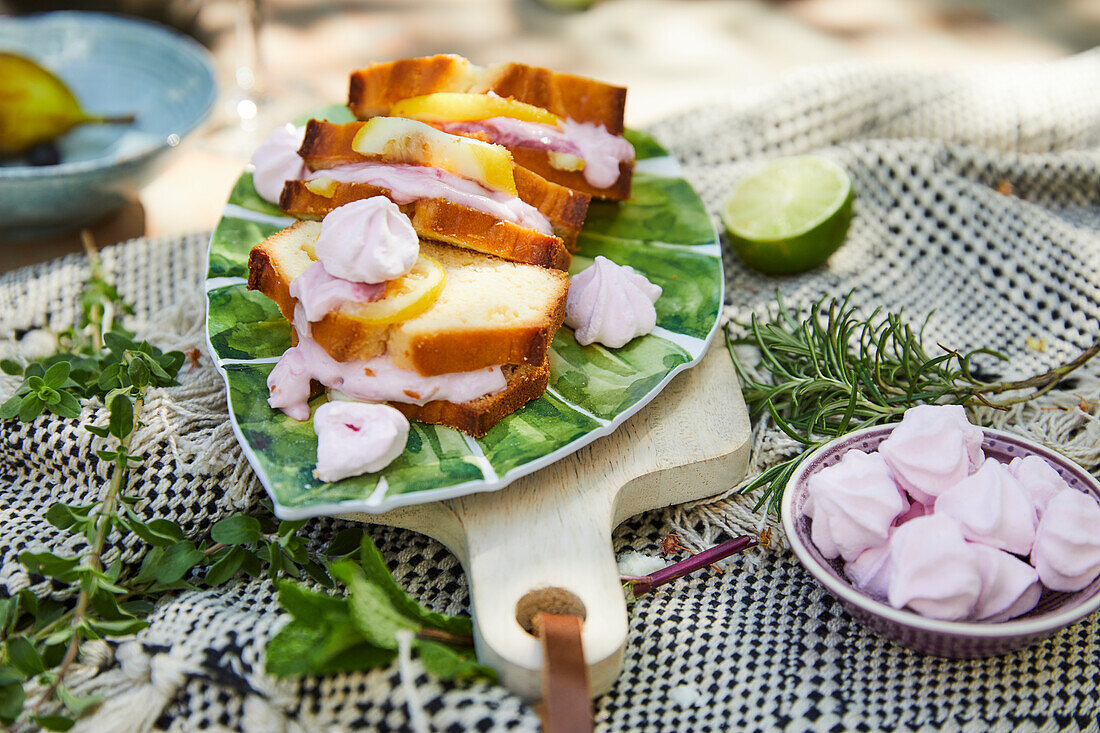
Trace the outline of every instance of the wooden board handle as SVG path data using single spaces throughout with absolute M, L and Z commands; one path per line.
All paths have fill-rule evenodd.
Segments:
M 566 481 L 558 481 L 548 486 L 545 478 L 504 496 L 479 495 L 456 500 L 467 505 L 459 513 L 466 525 L 468 578 L 471 590 L 471 608 L 475 621 L 475 640 L 481 660 L 500 671 L 503 683 L 531 700 L 539 698 L 542 688 L 543 653 L 538 638 L 532 633 L 534 616 L 541 612 L 578 615 L 584 618 L 582 643 L 589 670 L 592 694 L 597 696 L 611 687 L 620 667 L 626 641 L 627 617 L 624 596 L 611 544 L 611 491 L 605 486 L 584 486 Z

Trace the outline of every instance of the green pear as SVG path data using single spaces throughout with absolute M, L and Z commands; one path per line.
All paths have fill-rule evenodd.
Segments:
M 21 154 L 35 145 L 53 140 L 79 124 L 133 123 L 134 115 L 107 117 L 86 112 L 69 88 L 55 75 L 30 59 L 14 54 L 0 52 L 0 156 L 11 156 Z

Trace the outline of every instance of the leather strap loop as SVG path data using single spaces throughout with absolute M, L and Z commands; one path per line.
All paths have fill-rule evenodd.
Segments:
M 593 716 L 587 667 L 584 657 L 581 632 L 583 621 L 579 616 L 541 613 L 534 618 L 534 627 L 542 642 L 544 655 L 543 696 L 543 725 L 545 733 L 590 733 L 593 729 Z

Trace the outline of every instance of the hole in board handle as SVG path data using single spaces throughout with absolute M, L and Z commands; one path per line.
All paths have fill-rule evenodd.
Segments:
M 535 637 L 533 618 L 540 613 L 547 613 L 579 616 L 582 620 L 586 618 L 586 609 L 581 600 L 574 594 L 564 589 L 555 587 L 549 587 L 531 591 L 526 594 L 516 603 L 516 619 L 520 626 L 528 633 Z

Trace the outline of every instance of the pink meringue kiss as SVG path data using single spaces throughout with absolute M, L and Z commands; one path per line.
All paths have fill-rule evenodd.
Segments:
M 934 504 L 930 505 L 919 502 L 914 500 L 910 502 L 909 508 L 894 520 L 894 526 L 899 526 L 913 519 L 931 514 L 934 512 Z
M 1009 471 L 1031 497 L 1036 507 L 1037 515 L 1041 518 L 1048 503 L 1055 495 L 1070 487 L 1056 470 L 1044 459 L 1036 455 L 1031 455 L 1024 457 L 1014 458 L 1008 466 Z
M 902 420 L 878 448 L 898 483 L 916 501 L 931 505 L 939 495 L 968 475 L 985 460 L 981 448 L 983 437 L 982 429 L 968 422 L 964 409 L 957 405 L 922 405 L 907 409 Z
M 804 512 L 813 519 L 811 530 L 812 540 L 825 558 L 832 559 L 841 556 L 847 561 L 855 560 L 865 550 L 882 545 L 887 541 L 893 520 L 908 508 L 908 503 L 898 490 L 885 463 L 880 456 L 853 449 L 847 452 L 838 463 L 820 470 L 808 479 L 808 497 Z
M 1030 560 L 1044 585 L 1053 590 L 1069 592 L 1084 589 L 1100 574 L 1100 504 L 1090 495 L 1067 488 L 1050 500 L 1039 523 Z
M 894 530 L 889 543 L 892 570 L 887 595 L 889 604 L 897 608 L 907 607 L 926 617 L 950 621 L 963 619 L 971 615 L 977 603 L 981 588 L 981 576 L 978 556 L 964 538 L 960 528 L 954 519 L 944 515 L 934 514 L 912 520 Z
M 1025 556 L 1031 552 L 1038 521 L 1033 501 L 1008 470 L 1007 466 L 994 459 L 989 459 L 974 473 L 943 493 L 936 501 L 935 513 L 949 515 L 958 521 L 966 539 Z
M 891 575 L 889 543 L 881 546 L 865 550 L 854 560 L 846 564 L 844 570 L 847 577 L 851 580 L 854 587 L 863 592 L 879 600 L 886 599 Z
M 992 622 L 1004 621 L 1028 612 L 1037 605 L 1042 592 L 1038 574 L 1033 567 L 1006 552 L 981 544 L 971 543 L 971 549 L 978 555 L 981 578 L 981 590 L 972 615 L 973 620 Z

